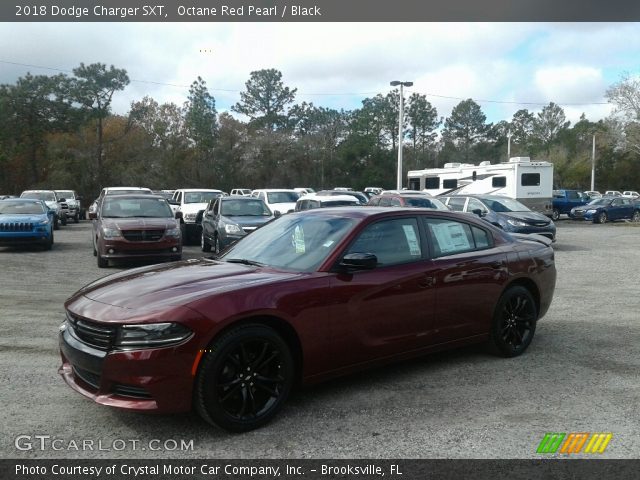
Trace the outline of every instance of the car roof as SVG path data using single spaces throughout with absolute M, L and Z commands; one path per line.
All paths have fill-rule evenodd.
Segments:
M 245 201 L 258 201 L 262 202 L 262 200 L 255 197 L 246 196 L 242 195 L 231 195 L 227 196 L 217 197 L 222 201 L 234 200 Z
M 159 199 L 166 200 L 166 197 L 158 194 L 149 194 L 129 193 L 122 193 L 124 194 L 110 195 L 108 199 L 132 198 L 149 199 Z
M 358 199 L 353 195 L 349 194 L 328 196 L 317 195 L 313 193 L 301 197 L 298 201 L 309 200 L 315 200 L 321 202 L 321 203 L 326 202 L 345 201 L 354 202 L 358 203 Z
M 256 189 L 252 191 L 257 192 L 288 192 L 299 193 L 295 191 L 296 190 L 283 188 L 281 189 L 275 188 L 272 188 L 268 189 Z
M 15 197 L 11 197 L 13 198 L 6 198 L 0 199 L 0 202 L 11 201 L 16 202 L 14 201 L 26 202 L 35 203 L 39 203 L 44 202 L 40 199 L 30 199 Z
M 211 192 L 222 193 L 222 191 L 217 189 L 199 188 L 189 188 L 187 189 L 178 189 L 175 191 L 188 192 L 186 193 L 193 192 Z
M 26 190 L 21 193 L 37 193 L 52 192 L 56 192 L 53 190 Z

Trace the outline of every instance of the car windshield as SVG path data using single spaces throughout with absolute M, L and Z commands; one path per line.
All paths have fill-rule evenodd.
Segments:
M 328 201 L 320 202 L 320 206 L 325 208 L 329 207 L 350 206 L 359 205 L 359 201 L 358 203 L 355 199 L 353 201 L 345 200 L 332 200 Z
M 294 203 L 299 199 L 299 194 L 295 192 L 280 191 L 278 192 L 267 192 L 268 204 L 282 203 Z
M 599 199 L 595 199 L 589 202 L 588 205 L 608 205 L 610 202 L 611 204 L 612 199 L 608 198 L 597 198 Z
M 41 203 L 32 202 L 10 201 L 0 201 L 0 215 L 7 214 L 21 214 L 28 215 L 41 214 L 46 213 Z
M 258 199 L 244 200 L 234 199 L 232 200 L 226 200 L 222 201 L 221 210 L 221 215 L 226 216 L 269 216 L 272 214 L 265 203 Z
M 73 191 L 62 191 L 58 190 L 56 192 L 59 198 L 70 199 L 75 199 L 75 195 L 74 195 Z
M 107 190 L 104 195 L 114 195 L 133 194 L 151 194 L 151 192 L 146 190 L 139 190 L 134 189 L 130 190 Z
M 55 194 L 52 192 L 24 192 L 21 196 L 21 198 L 34 199 L 39 199 L 41 200 L 55 202 L 56 200 Z
M 357 220 L 333 215 L 315 215 L 291 214 L 282 217 L 260 228 L 237 243 L 220 258 L 225 261 L 242 263 L 257 264 L 297 271 L 314 271 L 320 265 L 356 224 Z
M 425 197 L 423 198 L 415 198 L 405 198 L 405 202 L 407 206 L 414 207 L 427 208 L 441 210 L 450 210 L 447 206 L 438 199 Z
M 221 192 L 199 191 L 201 192 L 195 191 L 197 192 L 184 192 L 184 204 L 195 203 L 207 203 L 211 200 L 221 196 L 222 194 Z
M 529 208 L 517 201 L 509 198 L 505 198 L 497 199 L 493 198 L 489 199 L 485 198 L 481 200 L 489 209 L 495 212 L 526 212 L 531 211 Z
M 173 217 L 171 209 L 165 199 L 155 198 L 106 198 L 102 207 L 102 218 L 132 218 L 136 217 L 149 218 L 162 218 Z

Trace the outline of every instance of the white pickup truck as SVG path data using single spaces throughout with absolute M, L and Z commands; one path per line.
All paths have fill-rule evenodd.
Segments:
M 174 213 L 178 211 L 182 213 L 181 225 L 183 242 L 185 244 L 200 238 L 200 224 L 196 222 L 199 212 L 205 210 L 210 200 L 223 195 L 222 190 L 212 189 L 179 189 L 174 192 L 171 202 L 170 200 L 171 207 Z

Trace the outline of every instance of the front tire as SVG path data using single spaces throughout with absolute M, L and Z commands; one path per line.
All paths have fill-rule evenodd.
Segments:
M 631 220 L 631 221 L 635 223 L 639 223 L 640 221 L 640 211 L 636 210 L 633 214 Z
M 97 253 L 96 255 L 97 257 L 97 264 L 99 268 L 107 268 L 108 266 L 108 260 L 104 258 Z
M 80 220 L 79 215 L 79 214 L 77 211 L 73 218 L 74 219 L 74 223 L 78 224 Z
M 597 220 L 593 223 L 597 223 L 604 224 L 607 222 L 607 216 L 606 212 L 601 212 L 595 217 L 593 217 Z
M 53 227 L 52 227 L 49 232 L 50 234 L 48 239 L 43 245 L 43 247 L 45 251 L 49 251 L 52 250 L 54 239 Z
M 218 233 L 214 234 L 214 252 L 217 256 L 218 255 L 220 254 L 222 249 L 221 248 L 219 237 Z
M 560 217 L 560 213 L 558 209 L 553 209 L 552 214 L 552 219 L 553 221 L 557 221 Z
M 204 227 L 201 234 L 201 250 L 204 252 L 210 252 L 211 250 L 211 246 L 208 242 L 205 236 L 204 231 Z
M 533 338 L 535 332 L 538 314 L 535 301 L 530 291 L 521 286 L 514 286 L 507 289 L 500 298 L 495 310 L 490 335 L 490 346 L 494 353 L 504 357 L 514 357 L 520 355 L 527 349 Z
M 286 342 L 271 328 L 257 324 L 249 324 L 240 326 L 224 334 L 210 345 L 205 352 L 196 379 L 194 394 L 195 408 L 204 420 L 211 424 L 233 432 L 244 432 L 260 427 L 276 415 L 282 407 L 290 392 L 294 381 L 295 369 L 292 355 Z

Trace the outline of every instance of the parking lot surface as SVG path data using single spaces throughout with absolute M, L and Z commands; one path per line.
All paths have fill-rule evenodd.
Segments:
M 560 220 L 555 247 L 558 276 L 555 297 L 548 314 L 539 323 L 533 343 L 525 354 L 512 360 L 493 357 L 477 346 L 433 355 L 344 378 L 294 393 L 279 416 L 265 427 L 245 434 L 230 434 L 207 426 L 194 414 L 163 416 L 124 412 L 97 405 L 71 390 L 56 373 L 60 363 L 57 346 L 57 331 L 64 318 L 63 302 L 76 290 L 99 277 L 120 271 L 130 265 L 99 269 L 92 254 L 89 221 L 69 225 L 56 232 L 53 251 L 0 247 L 0 389 L 2 393 L 0 452 L 2 458 L 468 458 L 537 458 L 536 449 L 546 432 L 611 432 L 614 436 L 602 458 L 638 458 L 640 454 L 640 309 L 638 305 L 640 258 L 640 227 L 628 224 L 596 225 Z M 185 247 L 185 258 L 198 258 L 203 255 L 197 246 Z

